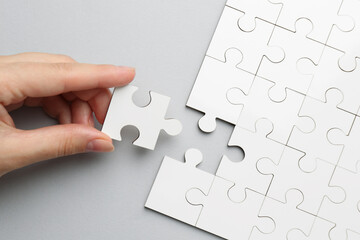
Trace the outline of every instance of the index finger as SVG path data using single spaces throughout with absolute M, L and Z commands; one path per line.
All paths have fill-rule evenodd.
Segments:
M 126 67 L 122 67 L 111 65 L 102 65 L 75 63 L 12 63 L 10 64 L 0 64 L 0 74 L 3 76 L 0 79 L 0 85 L 5 87 L 0 88 L 0 102 L 6 105 L 9 100 L 12 103 L 17 100 L 22 100 L 27 97 L 45 97 L 57 95 L 63 93 L 74 91 L 79 91 L 100 88 L 107 88 L 126 85 L 134 78 L 135 74 L 134 68 Z M 5 90 L 3 93 L 1 89 Z

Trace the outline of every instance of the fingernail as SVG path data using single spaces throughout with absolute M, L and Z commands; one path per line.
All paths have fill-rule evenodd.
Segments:
M 86 152 L 110 152 L 114 150 L 114 146 L 113 146 L 112 142 L 107 141 L 100 139 L 96 139 L 89 142 L 86 147 Z

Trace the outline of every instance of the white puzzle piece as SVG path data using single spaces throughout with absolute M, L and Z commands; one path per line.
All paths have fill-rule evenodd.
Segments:
M 281 8 L 281 4 L 275 4 L 267 0 L 228 0 L 226 4 L 228 6 L 236 9 L 243 12 L 246 15 L 239 20 L 239 26 L 241 30 L 248 31 L 252 31 L 256 28 L 256 23 L 255 18 L 259 18 L 268 22 L 275 24 L 279 16 Z
M 274 227 L 273 221 L 269 218 L 265 216 L 258 217 L 258 213 L 263 202 L 264 196 L 250 190 L 246 190 L 246 199 L 240 203 L 235 203 L 229 199 L 227 193 L 233 184 L 233 183 L 219 177 L 215 177 L 214 181 L 210 190 L 209 194 L 205 195 L 201 190 L 195 188 L 188 191 L 186 195 L 187 200 L 192 204 L 196 206 L 202 206 L 203 208 L 196 224 L 196 227 L 204 230 L 226 239 L 232 240 L 241 239 L 248 239 L 252 231 L 256 226 L 258 228 L 263 232 L 267 233 L 272 231 Z
M 273 86 L 272 82 L 256 77 L 248 95 L 245 95 L 241 90 L 234 88 L 229 90 L 227 95 L 229 102 L 230 102 L 236 105 L 243 105 L 243 109 L 238 120 L 237 125 L 244 128 L 254 131 L 256 121 L 261 118 L 267 118 L 273 123 L 274 127 L 273 131 L 269 135 L 269 137 L 284 144 L 286 143 L 290 135 L 292 129 L 295 124 L 302 124 L 306 129 L 310 123 L 311 126 L 311 121 L 309 121 L 305 118 L 299 118 L 298 113 L 302 103 L 304 96 L 291 90 L 287 89 L 287 98 L 281 102 L 276 102 L 271 100 L 268 95 L 268 91 Z
M 329 233 L 331 229 L 335 226 L 335 224 L 326 220 L 316 217 L 315 216 L 314 221 L 310 234 L 306 234 L 299 229 L 292 229 L 287 235 L 287 240 L 331 240 L 329 236 Z
M 346 237 L 350 234 L 355 238 L 355 236 L 360 234 L 360 213 L 358 209 L 358 205 L 360 200 L 360 161 L 358 167 L 358 172 L 351 172 L 347 170 L 340 167 L 337 167 L 331 180 L 330 184 L 334 186 L 339 186 L 343 188 L 346 193 L 346 199 L 342 203 L 336 204 L 332 202 L 326 198 L 323 202 L 320 211 L 318 215 L 323 218 L 335 223 L 337 225 L 330 232 L 330 239 L 350 239 Z
M 307 38 L 307 34 L 311 32 L 312 28 L 312 25 L 310 21 L 306 19 L 301 19 L 296 22 L 296 31 L 294 32 L 278 27 L 276 27 L 269 43 L 271 45 L 280 47 L 284 50 L 285 56 L 284 60 L 279 63 L 273 63 L 265 57 L 262 61 L 258 73 L 258 75 L 275 83 L 275 86 L 271 89 L 269 94 L 272 99 L 276 101 L 283 101 L 286 97 L 286 88 L 289 88 L 303 94 L 306 94 L 312 79 L 312 74 L 303 74 L 298 70 L 297 65 L 298 60 L 302 58 L 306 58 L 312 61 L 314 65 L 318 63 L 320 59 L 324 46 L 316 41 Z
M 165 156 L 147 200 L 145 206 L 146 207 L 191 225 L 195 225 L 201 211 L 201 207 L 190 205 L 186 200 L 185 196 L 187 191 L 192 188 L 198 188 L 205 193 L 209 192 L 214 176 L 195 167 L 202 161 L 202 155 L 200 151 L 195 149 L 188 149 L 185 155 L 185 162 L 181 162 Z
M 164 119 L 170 101 L 169 97 L 158 94 L 150 91 L 151 101 L 146 107 L 139 107 L 135 105 L 132 99 L 134 94 L 138 88 L 134 86 L 128 85 L 127 86 L 115 88 L 107 114 L 103 126 L 102 131 L 108 135 L 113 139 L 121 141 L 122 139 L 120 133 L 122 128 L 129 125 L 134 126 L 139 130 L 139 138 L 135 140 L 133 144 L 145 148 L 153 150 L 155 147 L 160 131 L 165 130 L 168 134 L 173 136 L 179 134 L 182 130 L 182 125 L 177 119 Z
M 260 212 L 261 215 L 269 216 L 274 220 L 275 224 L 275 230 L 269 234 L 265 234 L 255 231 L 252 235 L 250 239 L 253 240 L 263 240 L 267 239 L 272 240 L 283 239 L 287 239 L 287 234 L 292 228 L 297 228 L 304 232 L 308 234 L 310 231 L 313 221 L 314 216 L 304 211 L 298 209 L 297 206 L 301 203 L 303 199 L 303 195 L 299 191 L 295 190 L 291 190 L 286 193 L 286 201 L 282 202 L 266 197 L 266 198 Z
M 227 49 L 232 48 L 237 48 L 243 53 L 243 60 L 239 66 L 240 68 L 255 74 L 260 64 L 262 57 L 265 55 L 274 62 L 278 62 L 283 61 L 284 55 L 281 49 L 276 47 L 270 47 L 267 45 L 274 27 L 275 26 L 262 20 L 256 18 L 256 28 L 250 32 L 246 32 L 240 29 L 238 23 L 244 15 L 243 13 L 235 9 L 229 7 L 225 7 L 207 52 L 207 55 L 215 58 L 224 61 L 224 55 Z
M 239 162 L 234 162 L 226 158 L 222 160 L 217 170 L 216 175 L 235 183 L 235 184 L 229 191 L 229 197 L 232 201 L 239 202 L 243 201 L 245 198 L 245 189 L 248 188 L 265 195 L 271 182 L 271 176 L 262 174 L 258 170 L 256 166 L 258 160 L 262 158 L 271 158 L 275 163 L 279 161 L 284 148 L 284 145 L 268 138 L 267 135 L 270 134 L 273 129 L 272 123 L 265 119 L 261 119 L 256 122 L 255 132 L 236 126 L 228 143 L 229 146 L 239 146 L 244 150 L 245 158 Z
M 338 107 L 355 114 L 357 113 L 360 106 L 360 94 L 357 92 L 360 87 L 360 68 L 355 69 L 353 72 L 345 72 L 340 69 L 338 65 L 338 60 L 344 53 L 328 47 L 326 47 L 320 61 L 318 66 L 314 69 L 309 70 L 312 72 L 315 70 L 314 76 L 310 87 L 308 93 L 308 95 L 315 98 L 320 100 L 325 101 L 325 93 L 328 89 L 333 88 L 337 88 L 342 92 L 343 96 L 343 101 L 339 103 Z M 305 72 L 306 71 L 302 65 L 304 66 L 304 62 L 299 62 L 299 68 L 303 68 Z
M 227 100 L 226 94 L 229 89 L 235 86 L 247 93 L 249 90 L 255 76 L 238 68 L 238 66 L 242 61 L 242 53 L 238 50 L 234 48 L 226 50 L 225 57 L 225 62 L 206 56 L 200 70 L 187 103 L 187 106 L 205 113 L 205 116 L 199 120 L 199 126 L 202 131 L 207 132 L 211 132 L 215 130 L 216 126 L 216 118 L 221 119 L 232 124 L 236 124 L 236 122 L 242 109 L 242 106 L 230 104 Z
M 343 149 L 340 157 L 337 163 L 338 166 L 342 167 L 351 171 L 356 172 L 357 170 L 357 165 L 360 160 L 360 149 L 359 145 L 360 135 L 360 118 L 356 117 L 354 122 L 349 133 L 345 133 L 341 130 L 336 128 L 329 130 L 327 135 L 330 142 L 336 145 L 342 145 Z
M 315 124 L 314 130 L 306 133 L 300 130 L 302 128 L 295 127 L 292 132 L 289 140 L 288 145 L 301 151 L 307 154 L 302 158 L 300 166 L 304 169 L 308 168 L 312 169 L 316 159 L 321 159 L 333 164 L 336 164 L 341 152 L 341 146 L 336 146 L 330 143 L 327 138 L 327 132 L 332 128 L 339 128 L 346 132 L 348 132 L 355 116 L 336 107 L 343 99 L 341 92 L 336 89 L 331 89 L 326 92 L 326 102 L 324 102 L 308 97 L 305 100 L 300 111 L 300 116 L 307 116 L 312 118 Z
M 317 1 L 309 0 L 272 0 L 272 2 L 277 3 L 282 3 L 283 5 L 277 24 L 292 31 L 295 31 L 295 23 L 298 19 L 303 18 L 307 18 L 312 22 L 313 26 L 313 30 L 308 36 L 311 38 L 321 42 L 326 43 L 330 33 L 332 26 L 335 24 L 345 31 L 350 31 L 353 27 L 353 23 L 351 18 L 343 16 L 338 16 L 338 11 L 341 5 L 342 0 L 315 0 Z
M 316 161 L 316 168 L 310 172 L 306 172 L 300 169 L 299 164 L 300 159 L 303 157 L 303 153 L 291 148 L 285 148 L 280 160 L 279 164 L 275 164 L 268 159 L 260 159 L 257 165 L 260 172 L 264 174 L 272 174 L 273 178 L 267 196 L 278 200 L 284 202 L 286 193 L 291 189 L 298 189 L 304 196 L 304 200 L 299 204 L 299 208 L 315 215 L 318 211 L 321 205 L 322 199 L 326 196 L 336 202 L 341 202 L 345 197 L 341 188 L 335 187 L 329 187 L 329 183 L 333 172 L 335 168 L 335 166 L 323 161 L 319 160 Z
M 358 66 L 357 61 L 359 60 L 355 59 L 360 57 L 360 48 L 359 44 L 360 40 L 360 16 L 359 12 L 360 6 L 360 1 L 356 0 L 344 0 L 340 9 L 339 15 L 343 15 L 350 16 L 354 21 L 354 28 L 350 31 L 342 31 L 338 26 L 334 26 L 331 33 L 327 44 L 331 46 L 341 50 L 346 53 L 339 58 L 339 67 L 345 71 L 352 71 Z

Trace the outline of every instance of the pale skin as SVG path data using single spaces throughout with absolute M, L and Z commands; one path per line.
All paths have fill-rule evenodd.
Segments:
M 23 53 L 9 56 L 0 56 L 0 176 L 19 168 L 44 160 L 85 152 L 109 152 L 114 150 L 112 140 L 105 134 L 94 128 L 93 114 L 99 122 L 103 124 L 107 109 L 111 98 L 111 94 L 108 88 L 125 85 L 132 81 L 135 75 L 134 68 L 109 65 L 99 65 L 78 63 L 70 57 L 63 55 L 39 53 Z M 32 130 L 23 130 L 17 129 L 9 113 L 23 106 L 41 107 L 49 116 L 58 119 L 59 125 Z

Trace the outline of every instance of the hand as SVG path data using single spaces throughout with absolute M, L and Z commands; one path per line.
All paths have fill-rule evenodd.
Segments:
M 113 150 L 112 140 L 106 135 L 94 128 L 93 112 L 99 122 L 103 124 L 107 109 L 111 98 L 110 87 L 126 85 L 134 78 L 135 72 L 133 68 L 121 67 L 109 65 L 95 65 L 78 63 L 71 58 L 63 55 L 56 55 L 40 53 L 25 53 L 9 56 L 0 56 L 0 176 L 10 171 L 39 161 L 72 154 L 91 151 L 96 152 L 107 152 Z M 48 115 L 58 119 L 60 125 L 53 126 L 32 130 L 24 130 L 16 129 L 9 112 L 23 106 L 41 106 Z

